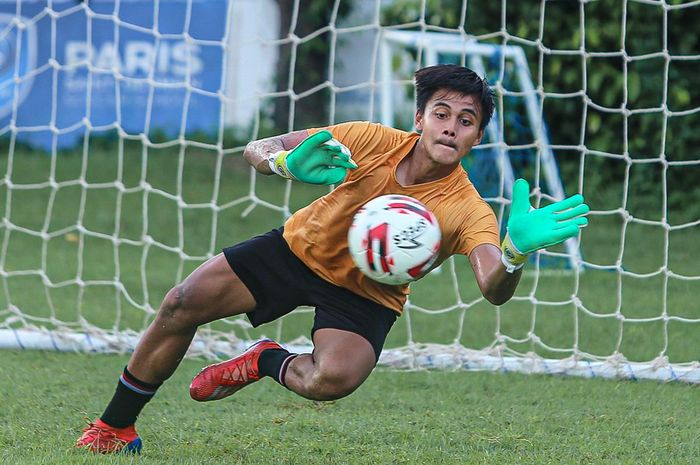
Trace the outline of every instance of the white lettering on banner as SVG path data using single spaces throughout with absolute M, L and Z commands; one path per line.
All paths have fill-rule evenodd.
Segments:
M 147 41 L 127 41 L 123 48 L 124 55 L 120 57 L 119 50 L 113 42 L 103 42 L 97 51 L 92 45 L 82 41 L 67 41 L 65 48 L 65 65 L 73 66 L 90 63 L 98 69 L 107 70 L 117 69 L 129 76 L 148 76 L 155 65 L 155 74 L 170 74 L 182 76 L 193 76 L 200 73 L 203 69 L 204 64 L 199 55 L 200 47 L 182 41 L 178 42 L 162 42 L 158 45 Z
M 188 65 L 189 66 L 191 75 L 199 74 L 203 68 L 203 64 L 199 56 L 199 47 L 195 45 L 190 45 L 184 42 L 178 42 L 172 48 L 172 59 L 173 57 L 172 73 L 187 76 Z M 189 58 L 189 65 L 188 63 L 188 56 Z
M 155 50 L 151 43 L 142 41 L 131 41 L 126 43 L 125 52 L 125 68 L 126 74 L 130 76 L 138 74 L 143 75 L 148 75 L 155 57 Z
M 65 52 L 65 59 L 66 65 L 76 65 L 82 62 L 85 62 L 89 60 L 89 56 L 87 43 L 83 42 L 70 41 L 66 43 Z
M 157 56 L 157 67 L 156 69 L 158 73 L 166 73 L 169 67 L 170 51 L 170 45 L 166 42 L 161 42 L 159 50 Z
M 100 51 L 95 59 L 94 63 L 96 68 L 103 69 L 110 69 L 114 68 L 121 69 L 121 62 L 119 57 L 118 52 L 115 48 L 114 43 L 106 42 L 100 49 Z

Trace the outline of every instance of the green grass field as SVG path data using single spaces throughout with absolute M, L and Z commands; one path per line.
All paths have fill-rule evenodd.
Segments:
M 379 371 L 350 398 L 329 404 L 308 403 L 266 381 L 229 401 L 199 406 L 187 398 L 187 384 L 204 362 L 188 360 L 144 413 L 141 427 L 147 450 L 138 463 L 695 463 L 698 456 L 697 388 L 679 384 L 635 383 L 482 373 L 401 372 Z M 103 329 L 142 329 L 167 290 L 198 265 L 206 255 L 281 224 L 282 212 L 259 206 L 242 218 L 250 202 L 234 203 L 249 194 L 275 205 L 283 205 L 287 194 L 292 212 L 327 190 L 295 184 L 290 192 L 279 178 L 257 177 L 252 185 L 249 170 L 238 153 L 223 155 L 200 148 L 147 148 L 130 142 L 117 158 L 117 146 L 52 157 L 20 149 L 0 159 L 0 214 L 9 220 L 0 226 L 0 270 L 12 274 L 0 276 L 0 327 L 23 327 L 8 308 L 19 308 L 35 324 L 48 327 L 78 325 L 84 319 Z M 456 340 L 470 349 L 493 345 L 497 333 L 504 337 L 510 350 L 555 358 L 570 356 L 574 348 L 601 358 L 619 351 L 630 361 L 650 361 L 661 354 L 676 362 L 700 361 L 699 325 L 677 319 L 700 319 L 696 302 L 700 281 L 682 278 L 699 274 L 690 255 L 700 244 L 697 228 L 669 229 L 649 223 L 625 222 L 619 211 L 625 193 L 613 185 L 607 192 L 585 192 L 594 213 L 582 237 L 582 257 L 590 264 L 611 269 L 588 269 L 583 273 L 525 275 L 513 301 L 497 309 L 483 302 L 449 312 L 439 312 L 459 301 L 470 303 L 480 298 L 465 258 L 453 261 L 458 287 L 453 284 L 450 264 L 442 274 L 432 274 L 413 286 L 412 302 L 427 312 L 413 311 L 395 324 L 386 347 L 402 346 L 410 341 L 451 343 Z M 0 444 L 0 463 L 95 463 L 70 448 L 79 433 L 81 417 L 99 414 L 108 400 L 125 359 L 117 356 L 56 354 L 0 352 L 0 389 L 5 399 Z M 249 340 L 264 334 L 286 340 L 308 334 L 312 315 L 303 313 L 255 330 L 220 322 L 211 326 Z M 638 205 L 629 200 L 628 211 L 637 218 L 659 221 L 659 205 Z M 678 212 L 669 212 L 671 226 L 690 220 Z M 181 201 L 193 208 L 178 208 Z M 582 306 L 572 304 L 574 294 Z M 132 462 L 126 458 L 105 461 Z
M 199 404 L 189 399 L 187 386 L 204 362 L 187 360 L 143 412 L 138 426 L 145 445 L 141 457 L 94 457 L 70 447 L 80 433 L 82 418 L 98 416 L 114 389 L 116 377 L 127 358 L 115 356 L 4 351 L 0 371 L 4 405 L 0 409 L 0 461 L 4 464 L 33 464 L 71 465 L 101 463 L 176 464 L 636 464 L 695 464 L 700 456 L 698 390 L 685 385 L 650 382 L 626 382 L 507 374 L 451 372 L 397 372 L 378 370 L 353 395 L 333 403 L 318 403 L 304 400 L 266 379 L 223 401 Z

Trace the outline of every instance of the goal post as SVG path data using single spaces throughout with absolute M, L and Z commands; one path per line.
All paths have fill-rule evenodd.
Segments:
M 410 130 L 413 118 L 412 76 L 418 67 L 443 62 L 462 63 L 487 77 L 497 96 L 496 112 L 482 145 L 467 157 L 465 169 L 505 224 L 513 180 L 524 175 L 533 187 L 533 204 L 542 205 L 581 191 L 591 207 L 590 224 L 577 238 L 534 255 L 512 300 L 495 307 L 482 298 L 466 257 L 456 256 L 413 285 L 405 310 L 390 333 L 379 365 L 399 369 L 482 370 L 700 382 L 700 311 L 694 297 L 700 290 L 700 273 L 693 251 L 700 247 L 700 190 L 694 181 L 700 174 L 696 127 L 700 122 L 696 80 L 700 55 L 689 35 L 699 2 L 630 1 L 612 11 L 602 2 L 527 2 L 479 0 L 404 0 L 277 2 L 271 0 L 35 1 L 0 3 L 0 348 L 123 353 L 131 352 L 157 311 L 165 292 L 222 249 L 279 226 L 292 213 L 329 190 L 257 174 L 241 157 L 247 141 L 287 131 L 362 119 Z M 200 328 L 188 356 L 211 358 L 231 357 L 262 336 L 272 337 L 296 351 L 309 351 L 312 308 L 301 308 L 275 322 L 253 329 L 244 316 L 225 319 Z M 323 12 L 324 25 L 306 15 L 310 2 Z M 560 273 L 549 259 L 568 264 Z M 392 7 L 400 13 L 389 19 L 386 10 Z
M 381 81 L 381 123 L 390 126 L 395 126 L 394 116 L 395 108 L 407 105 L 397 105 L 397 100 L 405 97 L 394 92 L 397 79 L 392 69 L 395 65 L 396 51 L 409 49 L 415 54 L 416 60 L 408 60 L 413 69 L 448 62 L 462 64 L 469 67 L 484 77 L 489 77 L 484 62 L 496 58 L 501 72 L 506 69 L 506 62 L 512 65 L 517 89 L 498 89 L 501 94 L 518 95 L 523 101 L 528 125 L 534 136 L 536 147 L 531 151 L 530 162 L 542 166 L 542 176 L 547 192 L 552 200 L 562 200 L 566 196 L 552 150 L 542 113 L 542 107 L 530 76 L 527 60 L 521 46 L 484 44 L 460 34 L 418 31 L 384 30 L 381 35 L 380 71 Z M 499 184 L 483 191 L 498 193 L 496 197 L 490 198 L 486 195 L 486 200 L 502 204 L 504 199 L 511 199 L 512 187 L 516 178 L 504 138 L 499 109 L 495 109 L 493 117 L 487 128 L 481 147 L 475 150 L 471 158 L 478 158 L 484 149 L 495 151 L 493 173 L 487 173 L 482 170 L 475 174 L 485 179 L 475 179 L 479 187 L 485 188 L 488 179 L 497 179 Z M 581 260 L 578 241 L 573 237 L 565 242 L 568 268 L 581 270 Z M 503 81 L 498 72 L 490 81 Z M 503 224 L 503 216 L 499 220 Z

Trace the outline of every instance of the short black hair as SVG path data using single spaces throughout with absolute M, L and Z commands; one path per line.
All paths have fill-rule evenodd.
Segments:
M 471 95 L 476 97 L 479 103 L 482 114 L 480 129 L 484 129 L 488 125 L 494 110 L 494 95 L 485 78 L 481 78 L 477 73 L 470 69 L 462 66 L 451 64 L 442 64 L 422 68 L 415 72 L 415 87 L 417 112 L 423 113 L 427 103 L 438 90 L 452 91 L 465 95 Z

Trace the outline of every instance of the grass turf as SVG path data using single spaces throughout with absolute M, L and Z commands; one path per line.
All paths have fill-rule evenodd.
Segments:
M 142 413 L 138 426 L 145 445 L 141 457 L 95 457 L 71 447 L 80 432 L 82 418 L 98 416 L 113 391 L 119 371 L 128 359 L 120 356 L 5 351 L 0 369 L 0 389 L 4 394 L 0 417 L 0 453 L 3 463 L 73 465 L 92 463 L 187 464 L 494 464 L 515 463 L 646 464 L 695 464 L 700 453 L 697 389 L 686 385 L 487 373 L 447 372 L 395 372 L 378 370 L 351 396 L 334 402 L 322 403 L 303 400 L 267 379 L 222 401 L 201 404 L 188 399 L 187 384 L 205 362 L 187 359 Z

